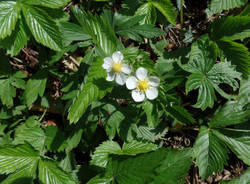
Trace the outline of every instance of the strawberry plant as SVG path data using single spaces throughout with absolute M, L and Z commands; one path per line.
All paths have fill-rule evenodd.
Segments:
M 247 0 L 215 0 L 198 2 L 187 0 L 90 0 L 82 1 L 60 0 L 0 0 L 0 184 L 76 184 L 80 183 L 93 184 L 180 184 L 196 183 L 245 184 L 250 183 L 250 123 L 250 63 L 249 43 L 250 33 L 250 7 Z

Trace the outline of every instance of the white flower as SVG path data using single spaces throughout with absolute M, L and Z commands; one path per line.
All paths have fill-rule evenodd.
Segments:
M 148 73 L 146 69 L 142 67 L 141 67 L 136 70 L 136 77 L 132 76 L 127 79 L 126 83 L 126 87 L 130 90 L 132 90 L 132 98 L 133 98 L 135 102 L 142 102 L 146 97 L 150 100 L 157 98 L 158 94 L 157 85 L 158 87 L 160 83 L 160 79 L 159 78 L 154 76 L 148 77 L 147 78 L 147 73 Z
M 119 51 L 112 53 L 112 57 L 108 57 L 104 58 L 104 63 L 102 66 L 107 72 L 107 76 L 106 80 L 108 81 L 112 81 L 115 80 L 117 84 L 122 85 L 124 85 L 127 79 L 127 75 L 131 73 L 132 69 L 131 66 L 128 65 L 123 63 L 123 58 L 124 58 L 123 54 Z

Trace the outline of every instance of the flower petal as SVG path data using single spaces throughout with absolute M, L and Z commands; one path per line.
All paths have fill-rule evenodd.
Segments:
M 158 97 L 158 92 L 157 88 L 153 87 L 149 87 L 151 88 L 148 88 L 146 92 L 146 96 L 149 100 L 153 100 Z
M 117 73 L 115 79 L 116 83 L 120 85 L 124 85 L 127 79 L 126 75 L 122 73 Z
M 126 64 L 122 64 L 122 69 L 121 67 L 122 72 L 126 74 L 130 74 L 132 71 L 132 67 Z
M 115 77 L 115 73 L 113 72 L 109 72 L 108 71 L 106 80 L 109 81 L 113 81 Z
M 113 61 L 111 57 L 107 57 L 105 58 L 104 59 L 104 64 L 102 66 L 104 69 L 110 71 L 113 65 Z
M 137 90 L 133 90 L 132 93 L 132 98 L 133 98 L 135 102 L 142 102 L 145 98 L 145 94 L 142 92 L 136 89 Z
M 147 78 L 147 73 L 148 73 L 146 69 L 142 67 L 139 67 L 136 71 L 136 77 L 140 80 L 145 80 L 146 76 Z
M 115 52 L 114 52 L 112 56 L 113 61 L 117 63 L 118 61 L 118 63 L 122 62 L 123 58 L 124 58 L 123 54 L 119 51 Z
M 152 76 L 148 78 L 149 82 L 150 85 L 154 87 L 155 87 L 159 86 L 160 82 L 160 79 L 159 78 L 155 76 Z
M 126 80 L 126 87 L 130 90 L 135 89 L 137 85 L 138 79 L 137 81 L 136 77 L 132 76 L 130 77 Z

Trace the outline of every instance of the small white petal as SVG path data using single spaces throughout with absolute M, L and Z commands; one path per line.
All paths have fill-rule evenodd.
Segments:
M 139 67 L 136 71 L 136 77 L 140 80 L 145 80 L 145 79 L 147 76 L 147 70 L 145 68 L 141 67 Z
M 137 81 L 136 77 L 132 76 L 130 77 L 126 80 L 126 87 L 130 90 L 135 89 L 137 85 L 138 79 Z
M 126 64 L 122 64 L 122 69 L 121 67 L 122 72 L 126 74 L 130 74 L 132 71 L 132 67 Z
M 113 61 L 111 57 L 108 57 L 104 58 L 104 64 L 102 66 L 104 69 L 110 71 L 111 70 L 113 65 Z
M 142 102 L 145 98 L 145 94 L 142 92 L 138 90 L 133 90 L 132 93 L 132 98 L 133 98 L 135 102 Z
M 148 78 L 149 82 L 150 85 L 155 87 L 159 86 L 160 82 L 160 79 L 159 78 L 155 76 L 152 76 Z
M 146 97 L 150 100 L 155 100 L 153 99 L 157 98 L 158 94 L 158 92 L 157 88 L 153 87 L 151 87 L 147 89 L 146 93 Z
M 121 63 L 124 57 L 123 54 L 119 51 L 116 52 L 114 52 L 112 56 L 113 61 L 117 63 L 118 61 L 120 64 L 120 61 Z
M 113 81 L 115 77 L 115 73 L 113 72 L 109 72 L 108 71 L 106 80 L 109 81 Z
M 120 85 L 124 85 L 127 79 L 126 75 L 122 73 L 117 73 L 115 79 L 116 83 Z

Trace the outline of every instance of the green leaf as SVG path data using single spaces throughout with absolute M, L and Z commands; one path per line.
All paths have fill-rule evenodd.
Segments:
M 158 111 L 156 108 L 157 108 L 156 105 L 149 101 L 145 101 L 142 106 L 142 107 L 145 112 L 147 117 L 147 121 L 148 127 L 154 128 L 155 127 L 159 124 Z
M 127 143 L 124 143 L 122 149 L 122 154 L 125 155 L 134 155 L 142 153 L 145 153 L 158 149 L 158 146 L 154 144 L 150 143 L 143 142 L 139 142 L 135 140 L 132 141 Z
M 139 142 L 134 140 L 134 141 L 128 143 L 124 143 L 122 149 L 121 148 L 117 142 L 112 141 L 108 141 L 104 142 L 99 146 L 96 149 L 93 155 L 92 156 L 91 164 L 102 167 L 106 167 L 107 164 L 109 160 L 109 156 L 110 154 L 121 155 L 135 155 L 141 153 L 146 153 L 157 149 L 157 147 L 155 144 L 149 143 Z
M 230 41 L 218 41 L 216 42 L 219 48 L 222 52 L 221 54 L 229 61 L 231 61 L 232 64 L 236 65 L 236 67 L 237 71 L 241 72 L 245 78 L 247 78 L 249 74 L 250 68 L 249 70 L 250 64 L 249 62 L 250 58 L 250 52 L 249 52 L 247 47 L 246 47 L 242 44 Z
M 115 14 L 114 19 L 116 29 L 116 33 L 122 36 L 128 37 L 136 41 L 142 42 L 144 37 L 148 38 L 152 38 L 158 36 L 164 35 L 166 33 L 165 32 L 159 29 L 154 27 L 155 26 L 151 24 L 147 24 L 139 25 L 139 22 L 146 16 L 142 15 L 138 16 L 137 15 L 132 17 L 128 16 L 124 16 L 119 14 Z
M 109 139 L 113 139 L 115 136 L 117 132 L 118 134 L 119 127 L 124 120 L 126 119 L 125 115 L 122 112 L 118 111 L 114 111 L 116 112 L 112 112 L 108 120 L 107 121 L 107 122 L 104 126 L 106 132 L 109 137 Z
M 224 10 L 228 10 L 234 8 L 243 6 L 248 0 L 212 0 L 210 4 L 209 4 L 207 9 L 206 10 L 207 14 L 210 16 L 214 14 L 222 12 Z
M 161 125 L 155 128 L 151 128 L 144 126 L 140 126 L 136 128 L 137 138 L 140 139 L 146 140 L 149 141 L 154 142 L 159 139 L 165 136 L 168 131 L 168 127 L 165 126 L 165 125 Z
M 241 80 L 239 93 L 238 96 L 238 100 L 240 104 L 244 106 L 244 105 L 249 104 L 250 104 L 250 77 L 248 77 L 248 79 Z
M 144 15 L 144 17 L 140 22 L 141 25 L 146 24 L 150 24 L 154 25 L 156 21 L 157 16 L 155 7 L 150 3 L 146 3 L 142 5 L 137 9 L 137 11 L 135 13 L 136 16 L 139 16 Z
M 10 79 L 2 79 L 4 80 L 0 80 L 0 97 L 2 104 L 10 107 L 13 106 L 13 99 L 16 95 L 16 91 L 14 87 L 12 86 L 11 81 Z
M 203 74 L 193 73 L 195 74 L 191 74 L 188 78 L 188 80 L 186 83 L 186 93 L 188 94 L 189 91 L 199 88 L 199 93 L 198 97 L 197 102 L 193 107 L 198 108 L 202 108 L 200 109 L 204 110 L 208 107 L 212 108 L 216 99 L 214 88 L 209 79 L 205 78 Z
M 29 32 L 25 24 L 22 19 L 20 19 L 17 24 L 15 29 L 10 36 L 6 37 L 5 39 L 0 41 L 1 44 L 7 49 L 7 53 L 11 55 L 12 56 L 14 56 L 18 54 L 22 48 L 26 45 L 28 40 L 29 40 Z
M 103 64 L 103 60 L 101 57 L 97 57 L 99 58 L 96 58 L 92 66 L 90 67 L 87 80 L 86 83 L 83 83 L 80 90 L 79 89 L 79 93 L 73 102 L 69 110 L 68 118 L 70 121 L 70 123 L 76 123 L 84 113 L 87 109 L 90 104 L 95 101 L 99 99 L 103 98 L 108 91 L 111 91 L 111 84 L 109 83 L 105 80 L 106 76 L 106 72 L 105 71 L 101 66 Z
M 57 127 L 52 126 L 48 126 L 45 131 L 46 138 L 45 141 L 45 145 L 46 145 L 48 150 L 54 152 L 59 151 L 60 147 L 61 147 L 65 140 L 65 136 L 64 132 L 63 132 Z
M 27 142 L 31 145 L 37 150 L 41 152 L 44 147 L 45 137 L 45 135 L 43 131 L 40 127 L 34 126 L 36 127 L 30 127 L 25 125 L 27 124 L 23 124 L 19 126 L 15 129 L 15 137 L 13 143 L 14 144 L 23 144 L 26 142 Z
M 29 184 L 33 184 L 33 178 L 35 177 L 37 168 L 37 164 L 33 165 L 28 165 L 23 167 L 14 173 L 9 175 L 4 181 L 1 181 L 1 184 L 23 184 L 21 183 Z
M 111 183 L 113 179 L 111 175 L 110 177 L 108 173 L 107 176 L 103 176 L 103 174 L 99 174 L 101 175 L 98 175 L 90 180 L 87 184 L 111 184 Z
M 195 123 L 195 119 L 192 116 L 185 108 L 180 105 L 173 105 L 169 103 L 170 104 L 165 105 L 164 109 L 166 113 L 167 114 L 178 121 L 178 122 L 182 124 L 189 125 Z
M 238 124 L 243 123 L 249 120 L 250 118 L 250 110 L 248 109 L 246 109 L 236 101 L 228 101 L 215 115 L 213 119 L 209 122 L 209 126 L 213 128 L 216 127 L 221 127 L 225 126 Z
M 221 83 L 225 83 L 233 87 L 234 91 L 239 87 L 238 83 L 236 79 L 241 79 L 241 74 L 235 71 L 235 67 L 229 62 L 221 62 L 215 65 L 216 58 L 217 56 L 216 51 L 216 47 L 215 43 L 211 41 L 205 36 L 193 43 L 188 64 L 183 65 L 179 64 L 181 68 L 193 74 L 188 77 L 186 84 L 186 93 L 190 92 L 190 91 L 199 88 L 199 93 L 198 97 L 197 102 L 194 107 L 204 110 L 208 107 L 212 108 L 216 99 L 215 90 L 222 96 L 225 98 L 230 99 L 233 97 L 224 92 L 219 86 Z
M 71 9 L 78 22 L 79 22 L 85 32 L 89 34 L 93 40 L 94 43 L 102 50 L 104 54 L 110 56 L 116 51 L 117 45 L 119 42 L 112 27 L 102 19 L 98 16 L 95 16 L 80 9 L 80 8 L 75 7 Z
M 204 179 L 211 175 L 212 175 L 213 172 L 216 172 L 223 169 L 225 164 L 227 164 L 227 160 L 228 158 L 227 154 L 228 150 L 227 149 L 219 139 L 215 136 L 211 130 L 206 127 L 202 126 L 200 130 L 198 137 L 195 142 L 194 149 L 194 156 L 196 159 L 196 163 L 199 169 L 199 173 L 202 178 Z
M 166 157 L 162 162 L 161 166 L 160 167 L 156 169 L 157 175 L 156 177 L 155 175 L 154 181 L 149 184 L 165 184 L 167 180 L 167 184 L 183 184 L 185 180 L 187 173 L 189 169 L 192 164 L 192 150 L 190 149 L 184 149 L 182 150 L 168 150 L 166 156 Z
M 87 40 L 91 38 L 88 34 L 85 33 L 81 27 L 75 24 L 68 22 L 61 22 L 59 28 L 60 26 L 60 30 L 63 36 L 63 40 L 65 46 L 69 45 L 72 41 Z
M 219 129 L 215 131 L 212 132 L 227 145 L 236 155 L 239 158 L 245 163 L 249 165 L 250 165 L 250 131 L 248 130 L 241 130 L 225 128 L 226 129 Z
M 227 16 L 229 17 L 224 17 L 212 23 L 210 30 L 210 37 L 214 40 L 230 40 L 230 41 L 242 39 L 250 37 L 250 17 L 248 16 Z
M 39 162 L 39 178 L 42 183 L 55 184 L 76 184 L 76 183 L 71 175 L 65 172 L 58 167 L 56 162 L 55 162 L 48 160 L 44 159 L 40 159 Z
M 223 181 L 219 183 L 222 184 L 246 184 L 250 183 L 250 168 L 249 168 L 245 171 L 244 172 L 244 173 L 238 177 L 232 180 L 228 181 Z
M 8 174 L 13 172 L 26 166 L 35 167 L 39 158 L 39 153 L 35 151 L 32 147 L 27 144 L 23 145 L 13 146 L 8 146 L 0 147 L 0 173 L 3 174 Z
M 43 9 L 36 7 L 32 7 L 27 5 L 23 5 L 22 10 L 27 24 L 32 34 L 36 40 L 38 42 L 54 50 L 60 51 L 62 47 L 62 39 L 60 35 L 59 29 L 56 23 Z
M 90 104 L 94 101 L 98 100 L 99 94 L 99 90 L 97 86 L 93 84 L 85 84 L 79 95 L 77 95 L 76 99 L 71 106 L 69 110 L 68 118 L 70 121 L 70 123 L 76 123 L 81 117 L 87 109 Z
M 34 103 L 38 97 L 38 94 L 41 98 L 43 95 L 46 87 L 47 79 L 47 71 L 43 70 L 40 70 L 28 80 L 24 93 L 24 97 L 25 101 L 28 106 L 32 105 L 33 101 Z
M 148 0 L 148 2 L 152 3 L 152 5 L 156 7 L 167 19 L 171 24 L 176 25 L 177 12 L 176 12 L 174 7 L 170 0 Z
M 242 16 L 249 16 L 250 14 L 250 5 L 247 5 L 244 9 L 239 15 Z
M 167 151 L 164 149 L 160 149 L 153 152 L 144 154 L 141 154 L 137 156 L 113 156 L 111 162 L 108 164 L 107 169 L 107 173 L 112 176 L 114 182 L 120 184 L 146 184 L 150 182 L 154 178 L 155 174 L 154 170 L 159 166 L 160 166 L 163 160 L 166 156 Z
M 103 142 L 100 146 L 99 145 L 96 149 L 94 153 L 91 158 L 92 158 L 91 163 L 91 164 L 96 165 L 101 167 L 105 167 L 107 165 L 108 161 L 108 155 L 111 154 L 120 154 L 122 151 L 120 146 L 117 142 L 111 141 L 105 141 L 107 142 Z
M 17 21 L 19 17 L 20 9 L 19 4 L 14 1 L 1 1 L 0 4 L 0 39 L 4 38 L 7 36 L 9 36 L 14 29 Z
M 56 9 L 64 6 L 69 2 L 71 1 L 69 0 L 41 0 L 37 1 L 31 0 L 23 0 L 23 3 L 29 5 L 35 5 L 42 6 L 50 8 L 54 8 Z

